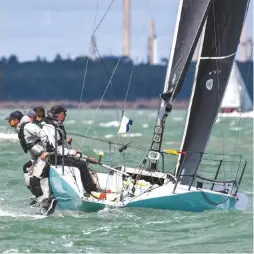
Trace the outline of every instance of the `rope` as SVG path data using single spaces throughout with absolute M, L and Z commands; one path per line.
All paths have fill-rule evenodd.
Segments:
M 102 96 L 100 100 L 99 104 L 96 109 L 92 119 L 92 123 L 89 126 L 87 130 L 85 135 L 87 135 L 89 131 L 93 124 L 95 117 L 100 106 L 102 102 L 108 88 L 111 83 L 111 81 L 116 70 L 119 63 L 121 59 L 120 57 L 119 59 L 111 76 L 106 87 Z M 81 148 L 82 145 L 84 140 L 83 139 L 80 145 Z
M 219 71 L 218 63 L 218 59 L 216 59 L 215 64 L 216 62 L 217 76 L 216 74 L 217 82 L 217 94 L 219 102 L 223 101 L 222 100 L 222 98 L 220 96 L 220 89 L 219 74 L 218 69 Z M 224 125 L 224 120 L 222 120 L 222 130 L 220 131 L 221 139 L 220 146 L 223 156 L 225 151 L 224 148 L 224 135 L 223 131 Z M 215 47 L 216 55 L 219 55 L 217 44 L 219 46 L 220 41 L 218 40 L 217 42 L 216 29 L 214 25 L 213 33 L 214 31 Z M 213 2 L 213 20 L 214 24 L 216 23 L 215 16 L 215 5 Z M 224 30 L 227 22 L 226 22 L 223 27 L 222 30 Z M 223 171 L 224 173 L 224 178 L 225 176 L 225 171 Z M 224 156 L 222 158 L 224 161 Z
M 127 90 L 124 101 L 123 110 L 124 112 L 126 102 L 127 100 L 128 95 L 129 91 L 132 78 L 134 69 L 134 63 L 133 63 L 131 72 L 128 84 Z
M 205 192 L 201 189 L 198 188 L 198 189 L 206 201 L 212 205 L 215 206 L 225 203 L 230 197 L 229 195 L 225 200 L 224 200 L 220 202 L 215 202 L 208 198 L 208 197 Z

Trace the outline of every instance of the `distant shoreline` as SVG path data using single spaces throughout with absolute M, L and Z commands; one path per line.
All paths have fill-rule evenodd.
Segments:
M 19 101 L 0 101 L 0 109 L 30 109 L 39 106 L 46 107 L 44 108 L 48 109 L 54 105 L 62 105 L 67 108 L 71 108 L 75 109 L 79 108 L 84 109 L 96 109 L 101 101 L 97 100 L 86 102 L 82 102 L 81 104 L 77 101 L 62 100 L 38 101 L 27 101 L 21 100 Z M 125 108 L 130 109 L 158 109 L 159 105 L 159 99 L 140 99 L 135 101 L 127 101 L 124 106 L 124 101 L 103 101 L 100 105 L 100 109 L 115 109 L 116 107 L 119 109 Z M 173 104 L 173 108 L 178 109 L 187 109 L 188 105 L 188 101 L 175 101 Z

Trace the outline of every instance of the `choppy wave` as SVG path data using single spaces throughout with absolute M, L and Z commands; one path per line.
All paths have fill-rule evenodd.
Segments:
M 92 120 L 82 120 L 82 124 L 85 124 L 89 125 L 94 123 L 94 121 Z
M 172 141 L 167 141 L 166 144 L 170 145 L 175 144 L 177 143 Z
M 114 135 L 112 134 L 103 135 L 105 136 L 103 137 L 108 139 L 114 137 Z
M 6 249 L 8 250 L 4 250 L 3 253 L 17 253 L 21 252 L 17 249 Z
M 184 119 L 183 117 L 178 117 L 174 116 L 173 118 L 172 116 L 172 120 L 176 122 L 181 121 L 185 120 Z
M 120 137 L 140 137 L 144 135 L 141 133 L 125 133 L 120 135 L 122 136 Z M 115 136 L 112 134 L 107 134 L 103 136 L 105 137 L 104 138 L 110 139 L 108 138 L 112 138 Z
M 4 133 L 0 132 L 0 139 L 9 140 L 18 140 L 18 135 L 15 133 Z
M 102 127 L 107 127 L 105 128 L 112 127 L 119 127 L 119 122 L 117 121 L 108 121 L 110 122 L 99 123 L 99 126 Z
M 22 217 L 30 219 L 41 219 L 46 218 L 48 217 L 44 215 L 34 214 L 19 213 L 15 212 L 0 210 L 0 217 L 14 217 L 12 218 L 20 217 L 18 218 Z
M 240 127 L 230 127 L 229 130 L 232 131 L 240 131 L 244 128 Z
M 75 124 L 77 122 L 74 120 L 67 120 L 66 119 L 65 124 Z
M 3 236 L 0 242 L 0 252 L 17 252 L 22 253 L 29 252 L 33 253 L 38 251 L 64 253 L 97 253 L 105 252 L 110 253 L 123 252 L 134 253 L 138 252 L 143 253 L 152 252 L 156 253 L 173 252 L 191 252 L 195 253 L 204 252 L 224 252 L 251 253 L 253 235 L 251 222 L 253 215 L 253 205 L 252 170 L 253 166 L 252 157 L 252 119 L 247 119 L 239 124 L 237 119 L 229 126 L 231 119 L 220 119 L 223 124 L 218 124 L 209 146 L 211 152 L 218 150 L 218 145 L 222 142 L 229 147 L 225 152 L 233 150 L 229 146 L 234 143 L 236 132 L 228 129 L 239 125 L 244 128 L 239 135 L 239 145 L 239 153 L 243 153 L 248 162 L 241 186 L 250 201 L 248 208 L 244 211 L 229 211 L 223 212 L 219 211 L 196 213 L 189 213 L 182 211 L 169 211 L 157 209 L 135 208 L 114 209 L 106 208 L 96 213 L 84 213 L 76 211 L 63 211 L 57 209 L 55 215 L 45 218 L 40 215 L 35 215 L 36 211 L 28 206 L 28 190 L 24 188 L 23 176 L 21 167 L 25 160 L 24 155 L 17 144 L 17 137 L 10 128 L 6 127 L 6 122 L 1 121 L 0 138 L 2 153 L 1 157 L 0 178 L 0 231 Z M 140 114 L 136 111 L 130 112 L 130 118 L 134 120 L 134 124 L 123 140 L 126 144 L 131 141 L 140 145 L 150 142 L 156 116 L 151 111 L 145 110 Z M 108 125 L 116 123 L 115 111 L 104 111 L 96 117 L 95 124 L 88 134 L 102 139 L 105 135 L 110 140 L 116 140 L 121 143 L 116 127 L 100 127 L 99 123 Z M 179 149 L 181 142 L 181 137 L 184 127 L 180 128 L 183 122 L 174 122 L 173 124 L 169 123 L 164 138 L 164 148 L 173 149 Z M 93 123 L 90 111 L 83 111 L 82 120 L 79 113 L 73 110 L 68 116 L 67 120 L 73 119 L 78 123 L 66 127 L 67 131 L 78 133 L 86 133 L 86 127 Z M 102 149 L 105 154 L 105 160 L 108 159 L 107 145 L 98 143 L 91 139 L 87 139 L 82 148 L 85 153 L 97 156 L 96 153 Z M 123 158 L 127 163 L 136 163 L 140 158 L 135 149 L 127 149 L 125 155 L 116 153 L 114 159 L 115 163 L 123 164 Z M 215 175 L 211 165 L 204 164 L 203 167 L 209 171 L 209 175 Z M 185 113 L 179 111 L 172 116 L 182 117 Z M 224 131 L 224 127 L 226 134 L 221 142 L 220 131 Z M 25 232 L 23 237 L 19 237 L 20 232 Z M 142 244 L 144 239 L 149 239 L 146 244 Z M 77 142 L 83 140 L 76 137 Z M 97 170 L 96 166 L 91 165 L 91 167 Z M 149 124 L 146 130 L 144 124 Z M 7 140 L 15 137 L 14 141 Z M 222 172 L 227 170 L 227 166 Z
M 125 133 L 120 136 L 125 137 L 140 137 L 144 135 L 141 133 Z

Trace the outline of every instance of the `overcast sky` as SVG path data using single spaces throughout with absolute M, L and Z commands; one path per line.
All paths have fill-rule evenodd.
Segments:
M 58 52 L 64 57 L 68 56 L 73 57 L 80 55 L 87 55 L 89 50 L 89 43 L 96 15 L 97 3 L 98 8 L 96 24 L 98 24 L 112 0 L 0 0 L 0 55 L 5 57 L 15 53 L 21 61 L 35 59 L 37 55 L 45 57 L 49 60 L 53 59 Z M 155 21 L 155 28 L 158 39 L 158 52 L 159 58 L 169 56 L 171 42 L 173 36 L 176 17 L 178 6 L 178 0 L 132 0 L 131 5 L 131 57 L 146 60 L 147 56 L 148 27 L 149 21 L 152 17 Z M 123 0 L 115 0 L 104 20 L 96 32 L 97 43 L 99 51 L 101 55 L 121 55 L 123 47 Z M 252 38 L 253 30 L 253 0 L 251 0 L 247 18 L 247 24 L 248 36 Z M 241 55 L 238 53 L 237 58 Z

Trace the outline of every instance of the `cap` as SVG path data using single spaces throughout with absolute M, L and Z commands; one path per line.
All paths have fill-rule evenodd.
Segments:
M 36 112 L 34 110 L 30 110 L 27 115 L 29 116 L 27 117 L 34 118 L 36 117 Z
M 21 120 L 22 117 L 24 116 L 22 112 L 18 111 L 15 111 L 13 112 L 7 117 L 4 119 L 10 121 L 14 119 Z
M 57 106 L 53 106 L 49 111 L 53 114 L 58 114 L 62 112 L 66 113 L 67 111 L 65 107 L 64 109 L 64 107 L 60 105 L 55 105 Z

